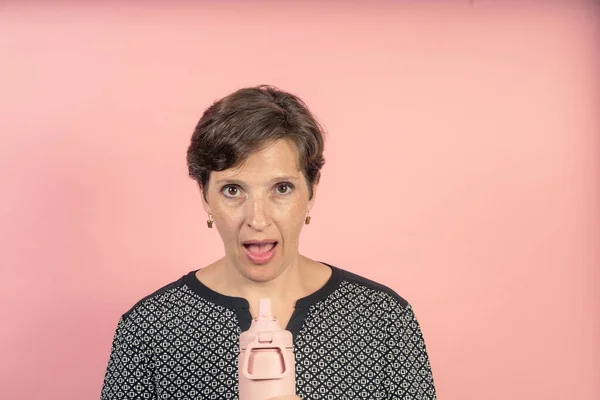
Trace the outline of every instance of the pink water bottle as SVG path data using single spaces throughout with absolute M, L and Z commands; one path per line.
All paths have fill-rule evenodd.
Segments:
M 292 342 L 293 338 L 291 332 L 281 328 L 276 318 L 272 315 L 270 299 L 261 299 L 259 303 L 258 316 L 254 318 L 249 329 L 241 334 L 240 339 L 239 370 L 239 400 L 263 400 L 278 396 L 295 395 L 295 361 Z

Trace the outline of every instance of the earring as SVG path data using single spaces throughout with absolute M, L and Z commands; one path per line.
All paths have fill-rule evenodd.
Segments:
M 305 223 L 306 225 L 310 224 L 311 218 L 309 214 L 308 213 L 305 219 Z
M 209 214 L 209 219 L 207 221 L 207 225 L 209 229 L 212 229 L 214 221 L 214 220 L 211 214 Z

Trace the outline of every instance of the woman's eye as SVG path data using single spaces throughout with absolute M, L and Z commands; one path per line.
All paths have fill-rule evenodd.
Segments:
M 223 190 L 224 195 L 227 197 L 236 197 L 239 193 L 240 192 L 238 187 L 234 186 L 226 186 Z
M 288 194 L 293 189 L 292 185 L 288 183 L 283 183 L 285 184 L 279 184 L 276 189 L 278 194 Z

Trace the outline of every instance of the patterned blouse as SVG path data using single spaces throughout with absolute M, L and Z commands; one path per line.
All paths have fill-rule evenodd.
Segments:
M 333 274 L 326 284 L 316 292 L 297 301 L 295 310 L 286 329 L 292 332 L 295 358 L 297 395 L 304 399 L 354 400 L 359 399 L 397 399 L 434 400 L 436 396 L 431 367 L 420 327 L 409 303 L 389 288 L 329 264 Z M 238 399 L 238 374 L 239 334 L 249 328 L 252 319 L 247 300 L 217 293 L 201 283 L 193 271 L 141 300 L 118 321 L 100 399 Z

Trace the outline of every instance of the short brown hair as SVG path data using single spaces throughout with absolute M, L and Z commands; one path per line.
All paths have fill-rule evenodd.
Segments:
M 303 101 L 298 97 L 272 86 L 263 85 L 255 87 L 243 88 L 215 102 L 204 112 L 193 133 L 187 152 L 187 160 L 189 175 L 201 185 L 206 199 L 206 188 L 212 171 L 221 171 L 237 166 L 262 147 L 280 139 L 286 139 L 295 144 L 299 158 L 299 167 L 303 172 L 308 185 L 311 199 L 313 194 L 312 187 L 319 182 L 320 171 L 325 161 L 323 156 L 324 144 L 324 131 Z

